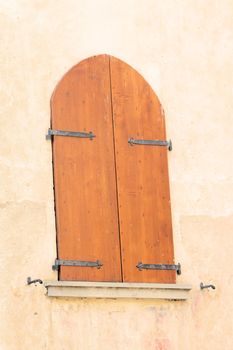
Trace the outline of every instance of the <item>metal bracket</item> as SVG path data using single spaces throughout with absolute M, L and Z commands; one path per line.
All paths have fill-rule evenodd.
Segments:
M 138 140 L 139 139 L 130 138 L 128 141 L 129 144 L 132 145 L 136 144 L 137 145 L 146 145 L 159 146 L 163 146 L 168 147 L 168 150 L 171 151 L 172 149 L 172 144 L 171 140 L 167 141 L 159 140 L 142 140 L 144 139 Z
M 74 137 L 85 138 L 89 138 L 91 140 L 95 137 L 97 137 L 91 132 L 88 133 L 84 132 L 79 132 L 67 131 L 51 129 L 49 127 L 48 132 L 48 134 L 46 136 L 46 140 L 51 140 L 52 136 L 65 136 Z
M 28 277 L 27 280 L 27 285 L 33 284 L 34 283 L 38 283 L 43 284 L 43 281 L 40 279 L 31 280 L 31 277 Z
M 202 290 L 206 288 L 208 289 L 209 288 L 215 289 L 217 288 L 213 285 L 212 284 L 208 285 L 204 285 L 202 281 L 200 284 L 200 289 Z
M 98 269 L 100 269 L 103 265 L 99 260 L 95 261 L 88 261 L 70 260 L 63 260 L 57 259 L 56 258 L 55 263 L 52 267 L 52 269 L 58 271 L 60 266 L 68 266 L 85 267 L 95 267 Z
M 176 270 L 178 275 L 181 275 L 181 265 L 179 262 L 177 265 L 171 264 L 144 264 L 141 262 L 140 261 L 136 267 L 140 270 L 138 271 L 147 270 Z

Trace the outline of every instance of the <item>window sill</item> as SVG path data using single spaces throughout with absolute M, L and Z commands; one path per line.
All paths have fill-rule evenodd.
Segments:
M 145 299 L 155 299 L 178 300 L 187 300 L 189 296 L 189 292 L 191 289 L 191 285 L 168 284 L 146 283 L 127 283 L 105 282 L 91 282 L 57 281 L 45 281 L 44 284 L 47 290 L 47 297 L 64 297 L 87 298 L 109 298 L 114 299 L 118 298 Z

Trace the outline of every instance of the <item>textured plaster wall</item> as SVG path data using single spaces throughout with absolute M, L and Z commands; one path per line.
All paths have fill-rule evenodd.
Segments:
M 208 350 L 229 350 L 233 348 L 232 298 L 233 282 L 232 266 L 233 260 L 233 159 L 232 155 L 233 143 L 233 21 L 233 0 L 162 0 L 110 0 L 0 0 L 1 45 L 0 146 L 1 176 L 0 199 L 0 291 L 0 350 L 7 350 L 104 350 Z M 173 138 L 174 150 L 169 155 L 171 190 L 176 261 L 182 263 L 183 273 L 178 279 L 178 283 L 191 283 L 193 288 L 188 302 L 55 299 L 46 298 L 43 286 L 26 286 L 26 278 L 56 279 L 56 274 L 50 269 L 56 255 L 52 183 L 51 146 L 45 138 L 50 118 L 49 100 L 56 83 L 69 68 L 84 58 L 98 53 L 108 53 L 123 59 L 143 74 L 159 96 L 165 110 L 168 137 Z M 216 284 L 216 291 L 199 291 L 200 281 Z

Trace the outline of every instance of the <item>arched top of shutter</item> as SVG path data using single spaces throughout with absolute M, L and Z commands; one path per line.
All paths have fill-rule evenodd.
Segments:
M 126 70 L 134 72 L 144 83 L 145 85 L 149 86 L 151 90 L 153 93 L 154 101 L 159 105 L 162 110 L 162 114 L 158 117 L 164 119 L 164 115 L 161 103 L 156 93 L 152 88 L 150 85 L 140 73 L 130 65 L 122 60 L 114 56 L 106 54 L 101 54 L 99 55 L 91 56 L 82 60 L 69 69 L 62 77 L 57 84 L 52 94 L 51 99 L 51 103 L 52 105 L 54 99 L 57 98 L 57 94 L 59 94 L 60 87 L 62 87 L 66 82 L 66 81 L 75 76 L 76 70 L 78 75 L 80 74 L 80 68 L 85 67 L 91 64 L 91 62 L 95 62 L 96 65 L 99 62 L 108 60 L 110 66 L 110 62 L 117 62 Z

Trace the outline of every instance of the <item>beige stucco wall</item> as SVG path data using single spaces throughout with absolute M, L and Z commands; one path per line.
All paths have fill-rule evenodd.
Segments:
M 233 156 L 233 95 L 233 0 L 143 0 L 0 0 L 1 39 L 0 156 L 1 163 L 0 212 L 1 237 L 0 242 L 0 350 L 54 350 L 202 350 L 229 350 L 233 348 L 232 298 L 233 282 L 232 266 L 233 262 Z M 124 60 L 143 74 L 159 96 L 165 110 L 168 137 L 173 139 L 174 151 L 169 153 L 169 161 L 176 261 L 182 264 L 183 272 L 177 282 L 192 284 L 193 288 L 188 301 L 180 302 L 167 301 L 54 299 L 46 297 L 44 286 L 26 286 L 26 278 L 56 279 L 56 273 L 50 269 L 56 255 L 51 162 L 51 144 L 44 139 L 50 120 L 49 100 L 56 83 L 69 68 L 88 56 L 101 53 L 108 53 Z M 201 281 L 216 284 L 216 291 L 200 291 L 199 286 Z

